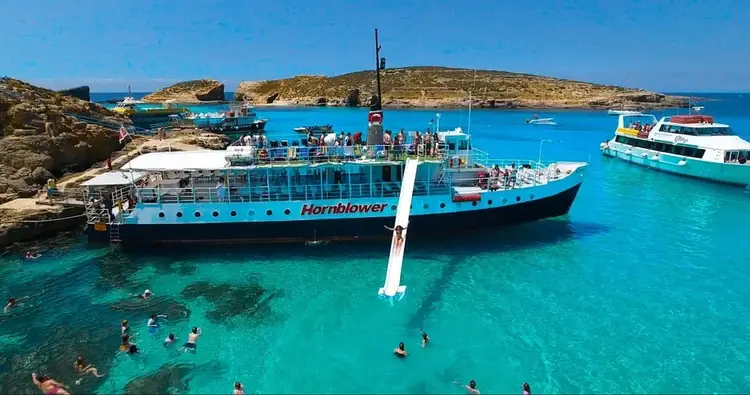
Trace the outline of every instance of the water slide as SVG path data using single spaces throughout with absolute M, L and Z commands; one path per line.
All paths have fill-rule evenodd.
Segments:
M 415 159 L 407 159 L 402 179 L 402 183 L 399 200 L 396 213 L 394 228 L 399 225 L 403 227 L 401 243 L 397 243 L 397 238 L 395 232 L 393 236 L 384 286 L 378 291 L 379 295 L 387 297 L 393 297 L 397 295 L 403 297 L 406 287 L 400 284 L 403 259 L 410 214 L 413 191 L 416 178 L 417 169 L 419 162 Z

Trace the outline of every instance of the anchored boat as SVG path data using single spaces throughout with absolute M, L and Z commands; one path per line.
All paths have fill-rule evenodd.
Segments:
M 382 106 L 379 98 L 369 113 L 366 139 L 353 139 L 351 144 L 336 144 L 336 136 L 327 135 L 320 145 L 313 145 L 300 135 L 281 139 L 270 137 L 238 140 L 224 151 L 194 151 L 149 153 L 137 157 L 125 165 L 120 173 L 106 173 L 85 183 L 88 220 L 87 234 L 90 242 L 120 242 L 125 245 L 161 243 L 230 242 L 279 242 L 318 243 L 322 241 L 392 238 L 388 279 L 381 292 L 389 297 L 403 289 L 398 280 L 407 230 L 410 239 L 457 234 L 564 215 L 569 212 L 583 180 L 587 162 L 561 162 L 542 164 L 540 160 L 494 160 L 485 152 L 473 146 L 471 136 L 459 128 L 447 131 L 406 132 L 384 139 Z M 376 29 L 377 89 L 380 94 L 379 72 L 386 60 L 379 59 Z
M 601 144 L 600 149 L 605 156 L 617 158 L 657 170 L 695 178 L 736 185 L 750 185 L 750 143 L 734 134 L 730 126 L 726 124 L 715 123 L 713 117 L 704 115 L 687 115 L 658 118 L 652 115 L 643 114 L 639 115 L 620 115 L 614 138 Z

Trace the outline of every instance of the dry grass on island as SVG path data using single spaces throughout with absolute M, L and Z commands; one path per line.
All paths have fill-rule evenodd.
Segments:
M 383 102 L 385 107 L 444 108 L 458 108 L 468 106 L 470 90 L 475 106 L 489 108 L 577 108 L 600 109 L 612 108 L 641 109 L 675 107 L 684 107 L 688 105 L 687 98 L 668 96 L 656 92 L 525 74 L 487 70 L 476 70 L 441 67 L 407 67 L 382 70 L 381 75 Z M 250 102 L 257 105 L 273 104 L 277 105 L 324 106 L 369 106 L 375 101 L 375 71 L 360 71 L 332 77 L 320 76 L 298 76 L 285 79 L 248 82 L 241 82 L 236 90 L 235 100 Z

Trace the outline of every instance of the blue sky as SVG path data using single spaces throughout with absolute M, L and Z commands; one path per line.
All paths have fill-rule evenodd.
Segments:
M 0 0 L 0 73 L 55 89 L 87 84 L 95 91 L 125 91 L 129 83 L 134 91 L 150 91 L 183 79 L 214 78 L 223 81 L 231 92 L 239 81 L 281 78 L 301 74 L 332 75 L 374 67 L 373 29 L 378 26 L 388 66 L 435 65 L 506 70 L 620 85 L 627 74 L 625 85 L 663 91 L 750 91 L 750 1 L 746 0 L 493 0 L 454 1 L 440 0 L 327 0 L 229 1 L 187 0 L 173 1 L 151 0 L 120 1 L 102 0 L 49 1 L 33 0 Z

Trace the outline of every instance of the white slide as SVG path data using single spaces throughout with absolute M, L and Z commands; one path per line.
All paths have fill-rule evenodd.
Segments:
M 417 169 L 419 162 L 415 159 L 407 159 L 402 179 L 402 183 L 394 227 L 399 226 L 403 227 L 401 243 L 397 243 L 396 231 L 393 236 L 384 286 L 378 291 L 379 295 L 387 297 L 393 297 L 397 295 L 403 297 L 406 287 L 400 284 L 404 251 L 408 229 L 409 220 L 414 186 L 416 178 Z

